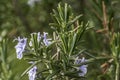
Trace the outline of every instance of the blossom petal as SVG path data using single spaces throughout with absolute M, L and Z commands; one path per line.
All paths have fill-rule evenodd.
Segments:
M 28 71 L 29 80 L 35 80 L 37 67 L 35 66 Z
M 80 76 L 85 76 L 85 75 L 87 72 L 87 65 L 82 65 L 78 67 L 78 71 L 82 71 L 81 72 L 77 74 Z M 78 56 L 75 61 L 75 64 L 79 64 L 87 61 L 84 57 L 82 59 L 78 59 Z
M 17 55 L 18 60 L 19 59 L 22 59 L 23 55 L 24 54 L 22 54 L 25 48 L 27 42 L 27 38 L 23 38 L 17 37 L 19 38 L 15 40 L 18 40 L 18 43 L 15 47 Z

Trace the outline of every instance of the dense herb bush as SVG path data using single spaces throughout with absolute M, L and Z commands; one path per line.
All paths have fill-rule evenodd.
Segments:
M 47 31 L 51 28 L 50 32 L 45 32 L 41 30 L 36 30 L 36 33 L 31 26 L 37 25 L 36 20 L 29 25 L 29 20 L 34 20 L 29 15 L 25 18 L 22 18 L 26 16 L 24 13 L 31 13 L 29 12 L 25 12 L 30 9 L 33 10 L 35 15 L 38 16 L 37 13 L 38 10 L 34 11 L 34 7 L 36 10 L 38 6 L 46 3 L 50 3 L 54 8 L 57 4 L 51 3 L 53 2 L 49 0 L 44 1 L 35 0 L 34 5 L 29 2 L 26 6 L 26 10 L 20 13 L 16 8 L 21 6 L 15 4 L 22 4 L 27 1 L 23 1 L 17 2 L 17 0 L 13 0 L 14 4 L 16 12 L 19 16 L 22 21 L 23 25 L 21 23 L 19 19 L 15 18 L 17 21 L 16 25 L 27 27 L 23 29 L 22 28 L 17 31 L 15 29 L 10 29 L 10 33 L 7 34 L 9 30 L 7 27 L 11 25 L 11 20 L 5 28 L 0 28 L 5 30 L 1 31 L 0 42 L 0 80 L 120 80 L 120 54 L 119 52 L 120 48 L 120 44 L 119 21 L 119 15 L 117 15 L 119 12 L 116 6 L 119 4 L 119 1 L 93 1 L 89 1 L 86 4 L 86 0 L 79 2 L 84 4 L 84 9 L 82 9 L 79 16 L 78 14 L 79 9 L 76 9 L 75 5 L 70 0 L 69 2 L 75 10 L 72 9 L 71 6 L 63 2 L 68 2 L 63 0 L 62 2 L 58 4 L 57 8 L 52 10 L 52 9 L 47 11 L 51 13 L 52 19 L 49 17 L 50 23 L 46 22 L 44 25 L 44 20 L 42 25 L 46 26 L 50 26 Z M 16 32 L 18 32 L 18 37 L 11 40 L 11 37 L 17 35 Z M 27 35 L 19 31 L 19 30 L 28 31 Z M 3 25 L 8 23 L 2 23 L 1 26 L 5 26 Z M 41 19 L 45 18 L 45 14 Z M 11 5 L 10 10 L 12 10 L 12 6 Z M 117 10 L 115 12 L 114 8 Z M 81 3 L 81 7 L 83 7 Z M 40 8 L 44 7 L 46 6 L 43 6 Z M 28 0 L 31 1 L 33 0 Z M 28 22 L 27 20 L 28 17 Z

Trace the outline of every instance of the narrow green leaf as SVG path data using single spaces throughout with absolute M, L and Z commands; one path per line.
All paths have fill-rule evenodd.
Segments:
M 71 38 L 72 41 L 70 50 L 69 55 L 70 57 L 74 49 L 76 44 L 76 38 L 77 40 L 76 35 L 75 33 L 72 40 Z
M 71 25 L 76 21 L 83 15 L 81 14 L 77 16 L 66 25 L 69 26 Z
M 57 74 L 59 70 L 57 71 L 56 71 L 49 75 L 45 80 L 52 80 L 52 77 L 56 75 Z
M 67 23 L 67 18 L 68 14 L 67 16 L 68 9 L 67 11 L 68 7 L 67 6 L 69 5 L 65 4 L 64 15 L 65 13 L 64 18 L 65 23 Z

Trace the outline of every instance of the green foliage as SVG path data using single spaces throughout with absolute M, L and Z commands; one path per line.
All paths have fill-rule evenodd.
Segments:
M 81 41 L 81 37 L 82 37 L 84 32 L 88 29 L 88 25 L 87 23 L 84 27 L 83 24 L 83 23 L 79 21 L 79 19 L 81 16 L 82 15 L 76 16 L 74 19 L 74 16 L 71 11 L 71 7 L 67 4 L 65 4 L 63 8 L 61 4 L 58 4 L 57 11 L 55 10 L 53 10 L 53 14 L 50 15 L 52 15 L 54 20 L 55 20 L 54 23 L 49 24 L 55 29 L 54 38 L 54 39 L 49 46 L 45 45 L 43 41 L 44 41 L 44 36 L 39 37 L 40 33 L 33 33 L 31 34 L 30 43 L 28 46 L 28 49 L 29 53 L 25 54 L 26 58 L 25 58 L 28 62 L 30 61 L 34 61 L 34 64 L 30 66 L 30 67 L 25 70 L 21 76 L 21 79 L 33 66 L 37 65 L 38 69 L 38 71 L 37 75 L 40 75 L 40 78 L 38 76 L 38 79 L 42 79 L 48 80 L 53 79 L 51 80 L 62 79 L 72 79 L 85 78 L 77 75 L 78 72 L 75 65 L 73 66 L 74 63 L 77 56 L 79 56 L 81 52 L 81 49 L 79 49 L 80 45 L 79 45 Z M 29 45 L 32 44 L 31 46 Z M 80 23 L 82 24 L 79 24 Z
M 120 11 L 119 7 L 120 1 L 118 0 L 54 0 L 56 1 L 50 0 L 40 0 L 39 2 L 35 2 L 35 6 L 30 6 L 27 4 L 28 0 L 1 0 L 0 3 L 0 60 L 0 80 L 28 80 L 26 73 L 34 66 L 37 65 L 38 70 L 37 71 L 37 80 L 119 80 L 120 72 L 120 57 L 119 53 L 120 47 L 120 32 L 119 34 L 120 26 Z M 22 36 L 24 35 L 28 37 L 27 47 L 25 48 L 24 57 L 21 61 L 18 61 L 15 56 L 15 50 L 13 46 L 16 45 L 10 40 L 19 35 Z M 41 38 L 39 42 L 37 41 L 38 35 L 36 34 L 32 34 L 29 36 L 27 35 L 35 31 L 36 32 L 41 32 L 48 31 L 52 40 L 51 45 L 47 46 L 43 43 L 44 38 Z M 84 77 L 78 76 L 79 70 L 78 72 L 76 68 L 83 65 L 88 65 L 88 72 Z M 86 57 L 87 61 L 79 64 L 75 64 L 75 61 L 78 56 L 79 58 Z M 28 62 L 34 61 L 34 64 L 28 66 Z M 29 41 L 32 41 L 32 46 L 29 45 Z M 51 20 L 50 14 L 53 18 Z M 53 38 L 51 33 L 53 32 Z M 70 5 L 66 4 L 69 3 Z

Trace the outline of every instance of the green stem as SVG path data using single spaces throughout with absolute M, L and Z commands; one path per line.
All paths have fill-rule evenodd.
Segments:
M 120 71 L 120 65 L 118 61 L 116 61 L 116 71 L 115 80 L 119 80 L 120 78 L 119 79 Z

